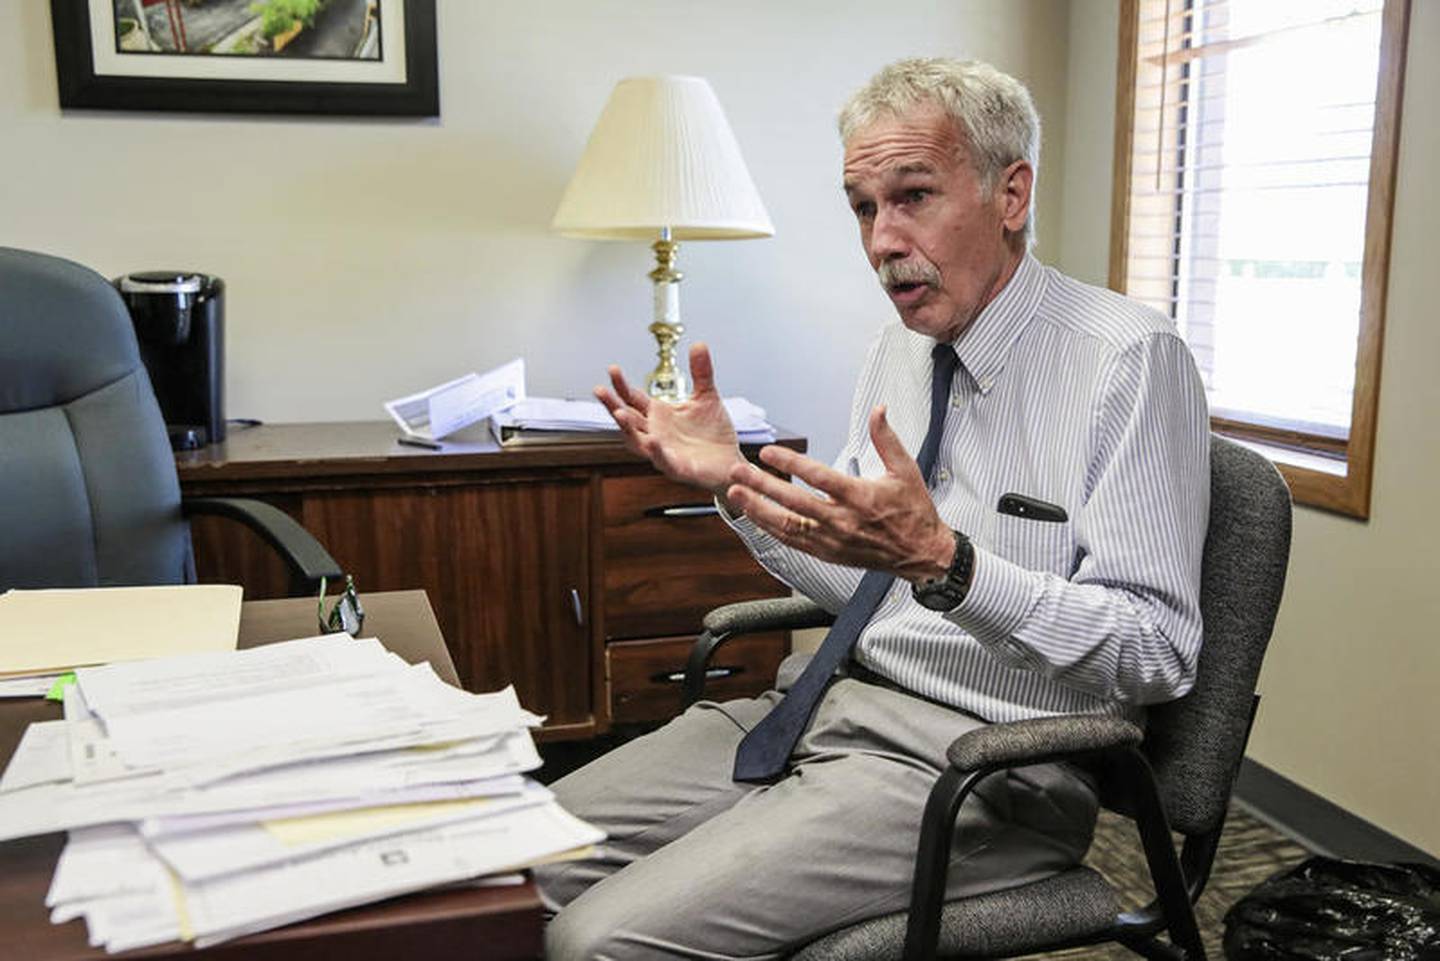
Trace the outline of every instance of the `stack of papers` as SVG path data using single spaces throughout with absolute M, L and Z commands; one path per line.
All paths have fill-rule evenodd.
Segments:
M 597 401 L 529 397 L 490 417 L 492 431 L 502 446 L 532 443 L 570 443 L 613 440 L 620 431 L 608 411 Z M 723 401 L 741 443 L 772 443 L 775 439 L 774 427 L 767 422 L 765 410 L 743 398 L 735 397 Z
M 543 720 L 522 709 L 512 689 L 477 696 L 441 682 L 428 664 L 412 666 L 372 641 L 333 635 L 226 653 L 185 655 L 81 670 L 65 695 L 65 720 L 31 724 L 0 780 L 0 840 L 64 830 L 71 832 L 46 899 L 55 924 L 83 916 L 93 945 L 116 951 L 179 940 L 205 945 L 411 891 L 498 874 L 583 851 L 604 835 L 560 809 L 547 789 L 522 775 L 541 764 L 528 729 Z

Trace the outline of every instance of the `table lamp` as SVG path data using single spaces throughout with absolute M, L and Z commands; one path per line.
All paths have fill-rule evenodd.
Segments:
M 773 228 L 715 93 L 703 78 L 683 76 L 660 76 L 623 79 L 611 94 L 555 214 L 552 227 L 563 235 L 586 238 L 653 241 L 657 265 L 648 275 L 654 283 L 654 320 L 649 329 L 657 341 L 659 363 L 645 381 L 648 395 L 672 401 L 685 400 L 689 392 L 686 377 L 675 365 L 675 348 L 684 329 L 679 319 L 678 283 L 683 276 L 674 268 L 679 241 L 756 238 L 773 235 Z

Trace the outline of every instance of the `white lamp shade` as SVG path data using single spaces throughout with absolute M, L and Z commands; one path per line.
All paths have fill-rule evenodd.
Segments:
M 771 236 L 775 232 L 720 105 L 708 82 L 698 77 L 664 76 L 623 79 L 611 94 L 553 219 L 552 228 L 568 236 L 610 239 L 649 240 L 658 236 L 661 228 L 669 228 L 674 240 L 737 239 Z

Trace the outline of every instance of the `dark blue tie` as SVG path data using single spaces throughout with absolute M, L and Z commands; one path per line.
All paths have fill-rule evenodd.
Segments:
M 894 580 L 894 575 L 871 570 L 865 574 L 816 653 L 780 703 L 744 737 L 737 748 L 733 778 L 738 781 L 767 781 L 782 773 L 831 676 L 843 662 Z M 937 457 L 948 404 L 951 382 L 959 359 L 949 344 L 937 344 L 933 351 L 934 367 L 932 376 L 930 417 L 927 432 L 916 460 L 928 486 Z

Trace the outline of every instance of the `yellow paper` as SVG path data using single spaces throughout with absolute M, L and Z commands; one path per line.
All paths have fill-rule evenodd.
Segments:
M 495 872 L 497 874 L 522 870 L 528 868 L 574 860 L 581 860 L 595 857 L 598 849 L 593 845 L 585 845 L 549 855 L 527 860 L 510 866 Z
M 0 676 L 51 673 L 83 666 L 187 653 L 232 651 L 237 645 L 242 588 L 235 585 L 181 585 L 169 586 L 68 589 L 13 590 L 0 596 Z
M 260 822 L 261 826 L 280 842 L 288 847 L 298 847 L 372 835 L 394 827 L 401 827 L 465 811 L 477 812 L 489 803 L 486 798 L 448 800 L 379 806 Z
M 174 908 L 176 912 L 180 939 L 185 942 L 193 941 L 195 936 L 193 926 L 188 907 L 188 902 L 185 896 L 183 884 L 177 873 L 162 863 L 168 882 Z

